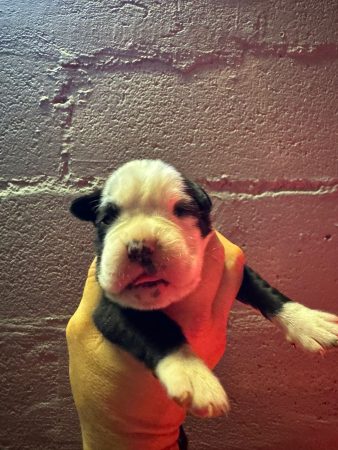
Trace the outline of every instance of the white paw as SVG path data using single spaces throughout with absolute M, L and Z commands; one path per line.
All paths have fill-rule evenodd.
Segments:
M 212 417 L 219 416 L 228 412 L 230 408 L 228 398 L 220 382 L 203 361 L 195 356 L 187 346 L 164 358 L 157 366 L 155 372 L 159 379 L 166 389 L 169 396 L 181 406 L 188 408 L 191 413 L 200 417 Z
M 323 352 L 329 348 L 338 346 L 338 318 L 336 315 L 308 308 L 296 302 L 287 302 L 283 307 L 280 313 L 271 320 L 284 331 L 288 341 L 306 350 L 314 352 Z

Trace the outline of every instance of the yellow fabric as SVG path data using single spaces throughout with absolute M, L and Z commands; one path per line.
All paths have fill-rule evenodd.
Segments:
M 81 425 L 84 450 L 177 450 L 178 429 L 185 417 L 185 410 L 169 399 L 157 379 L 140 363 L 127 353 L 105 340 L 95 327 L 91 319 L 93 311 L 99 301 L 101 292 L 95 278 L 95 259 L 89 271 L 82 299 L 78 308 L 70 320 L 67 327 L 71 386 Z M 166 313 L 181 325 L 190 344 L 196 353 L 201 356 L 210 367 L 214 367 L 222 356 L 225 348 L 227 319 L 233 301 L 238 291 L 242 278 L 244 258 L 241 250 L 217 232 L 213 232 L 206 250 L 201 282 L 197 290 L 184 300 L 167 308 Z

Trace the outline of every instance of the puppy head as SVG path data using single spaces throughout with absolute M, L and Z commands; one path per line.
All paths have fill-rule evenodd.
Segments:
M 194 290 L 200 281 L 204 252 L 211 230 L 210 216 L 211 202 L 207 194 L 197 184 L 185 179 L 171 166 L 159 160 L 136 160 L 125 164 L 113 173 L 106 182 L 103 189 L 74 200 L 71 206 L 71 212 L 80 219 L 93 222 L 96 228 L 97 262 L 97 274 L 98 280 L 107 297 L 125 306 L 140 309 L 158 309 L 180 300 Z

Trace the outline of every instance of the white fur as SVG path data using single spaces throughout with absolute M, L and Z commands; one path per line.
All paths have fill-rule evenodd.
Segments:
M 287 340 L 299 347 L 312 352 L 322 352 L 331 347 L 338 346 L 338 317 L 332 314 L 308 308 L 296 302 L 287 302 L 283 307 L 280 313 L 271 320 L 284 331 Z
M 102 204 L 104 204 L 112 199 L 118 199 L 123 206 L 128 209 L 137 209 L 145 212 L 149 209 L 164 206 L 174 198 L 178 198 L 184 195 L 184 186 L 181 174 L 172 166 L 160 160 L 133 160 L 123 165 L 113 172 L 107 180 L 103 189 Z
M 107 296 L 123 305 L 141 309 L 154 309 L 163 308 L 176 301 L 180 300 L 193 291 L 200 281 L 204 252 L 208 238 L 203 239 L 193 217 L 176 217 L 173 212 L 176 201 L 190 199 L 184 190 L 184 183 L 180 174 L 171 166 L 159 160 L 136 160 L 123 165 L 110 176 L 104 187 L 101 202 L 101 207 L 112 201 L 121 207 L 121 213 L 109 230 L 105 237 L 99 273 L 99 281 Z M 132 240 L 143 241 L 155 249 L 152 257 L 152 261 L 157 271 L 156 275 L 166 280 L 170 284 L 151 287 L 137 287 L 129 290 L 125 287 L 145 271 L 141 266 L 128 260 L 127 245 Z
M 176 352 L 162 359 L 156 368 L 155 372 L 161 382 L 166 389 L 169 397 L 173 398 L 178 404 L 189 409 L 192 414 L 202 417 L 213 417 L 221 415 L 228 412 L 230 408 L 228 398 L 222 386 L 217 378 L 202 361 L 193 354 L 187 345 Z

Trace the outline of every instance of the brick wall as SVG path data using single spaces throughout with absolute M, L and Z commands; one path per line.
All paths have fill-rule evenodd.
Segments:
M 138 157 L 163 158 L 203 184 L 213 194 L 215 222 L 219 229 L 246 251 L 248 262 L 277 287 L 302 303 L 337 312 L 338 169 L 337 140 L 338 8 L 335 0 L 235 0 L 117 1 L 109 0 L 1 0 L 0 5 L 0 61 L 1 173 L 0 184 L 2 240 L 1 274 L 1 449 L 80 450 L 79 428 L 68 385 L 67 356 L 64 335 L 65 324 L 78 303 L 87 267 L 94 253 L 87 227 L 70 218 L 67 210 L 70 200 L 79 192 L 100 183 L 109 172 L 123 162 Z M 217 371 L 233 402 L 230 417 L 207 421 L 189 419 L 187 426 L 192 450 L 293 450 L 336 449 L 338 444 L 338 352 L 331 352 L 324 358 L 303 354 L 290 347 L 269 323 L 246 308 L 237 304 L 230 317 L 228 350 Z

